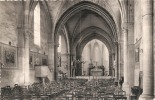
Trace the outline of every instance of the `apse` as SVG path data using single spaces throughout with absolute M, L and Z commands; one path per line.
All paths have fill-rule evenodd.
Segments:
M 94 40 L 89 41 L 85 46 L 83 49 L 82 56 L 82 61 L 86 62 L 82 64 L 82 75 L 86 75 L 86 76 L 90 75 L 89 72 L 90 74 L 89 70 L 91 66 L 93 66 L 97 68 L 101 67 L 99 66 L 104 66 L 104 72 L 102 73 L 105 73 L 101 75 L 104 75 L 106 73 L 108 76 L 109 74 L 109 53 L 108 49 L 104 43 L 97 39 L 92 39 Z

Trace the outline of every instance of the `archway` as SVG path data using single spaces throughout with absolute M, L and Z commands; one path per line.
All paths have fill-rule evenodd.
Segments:
M 69 59 L 68 54 L 67 41 L 65 36 L 62 32 L 59 36 L 59 40 L 58 53 L 58 59 L 57 57 L 58 61 L 57 59 L 58 63 L 57 61 L 58 65 L 57 67 L 59 67 L 57 69 L 58 73 L 57 73 L 60 78 L 63 78 L 68 76 L 69 68 Z
M 82 53 L 82 61 L 86 62 L 82 64 L 82 75 L 89 76 L 87 75 L 91 75 L 90 72 L 89 67 L 90 69 L 91 65 L 98 67 L 102 70 L 102 75 L 100 76 L 109 75 L 109 52 L 105 44 L 99 40 L 95 39 L 93 39 L 87 43 L 84 47 Z M 104 67 L 103 71 L 102 69 L 101 66 L 102 67 Z
M 74 64 L 73 66 L 72 62 L 79 60 L 81 60 L 82 51 L 87 42 L 93 39 L 97 39 L 101 41 L 105 44 L 108 49 L 110 56 L 109 54 L 109 59 L 112 59 L 112 56 L 115 51 L 114 46 L 115 48 L 115 41 L 116 43 L 118 39 L 117 34 L 116 25 L 112 17 L 106 10 L 99 6 L 90 2 L 81 2 L 77 4 L 70 8 L 61 16 L 56 25 L 54 34 L 53 38 L 55 42 L 53 43 L 57 45 L 58 44 L 59 34 L 62 29 L 66 29 L 66 32 L 68 36 L 69 41 L 68 43 L 70 50 L 69 48 L 70 64 L 70 70 L 74 69 L 75 67 L 77 71 L 78 70 L 79 73 L 76 72 L 76 75 L 81 75 L 81 70 L 82 69 L 77 67 L 82 65 L 80 64 Z M 57 67 L 57 59 L 56 59 L 58 55 L 57 54 L 57 47 L 56 45 L 54 49 L 55 53 L 55 67 Z M 113 60 L 110 60 L 109 63 L 109 69 L 111 69 Z M 97 22 L 94 22 L 94 20 L 97 20 Z M 111 74 L 111 72 L 108 73 Z

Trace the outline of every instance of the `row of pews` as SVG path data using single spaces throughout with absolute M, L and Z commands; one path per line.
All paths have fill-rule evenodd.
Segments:
M 32 85 L 24 86 L 20 86 L 17 84 L 14 85 L 14 87 L 6 86 L 7 87 L 2 87 L 1 90 L 0 97 L 1 95 L 1 100 L 53 100 L 60 96 L 60 95 L 64 94 L 69 91 L 86 83 L 88 81 L 85 79 L 67 79 L 59 81 L 55 81 L 48 83 L 43 84 L 41 83 L 33 83 Z
M 30 85 L 26 86 L 20 86 L 17 84 L 13 85 L 15 86 L 13 87 L 8 86 L 1 88 L 1 100 L 127 100 L 126 93 L 119 87 L 115 85 L 114 79 L 94 79 L 90 81 L 89 81 L 86 79 L 62 79 L 64 80 L 55 81 L 48 83 L 43 84 L 41 83 L 34 83 Z
M 115 87 L 115 83 L 113 79 L 101 79 L 95 80 L 96 79 L 86 82 L 86 84 L 79 86 L 72 90 L 67 92 L 60 96 L 59 96 L 57 100 L 127 100 L 126 94 L 125 91 L 123 91 L 120 87 L 116 86 Z

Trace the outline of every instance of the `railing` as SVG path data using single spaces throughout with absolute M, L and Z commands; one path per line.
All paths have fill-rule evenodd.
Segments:
M 110 76 L 76 76 L 76 79 L 86 79 L 90 80 L 97 79 L 112 79 L 114 77 Z

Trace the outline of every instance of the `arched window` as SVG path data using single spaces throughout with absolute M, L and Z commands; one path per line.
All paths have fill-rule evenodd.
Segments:
M 38 45 L 39 47 L 40 45 L 40 7 L 39 3 L 38 3 L 35 8 L 34 11 L 34 44 Z

